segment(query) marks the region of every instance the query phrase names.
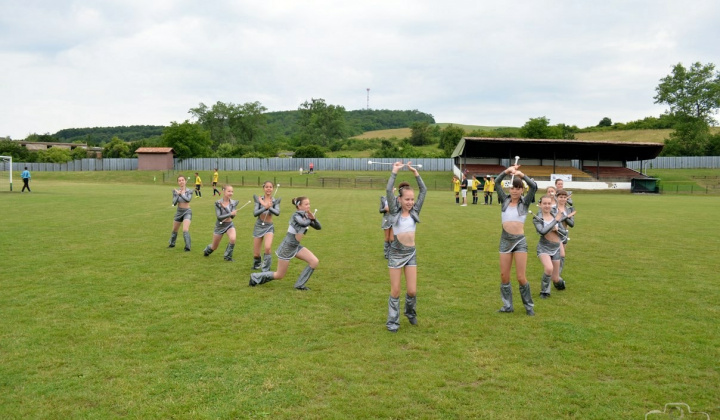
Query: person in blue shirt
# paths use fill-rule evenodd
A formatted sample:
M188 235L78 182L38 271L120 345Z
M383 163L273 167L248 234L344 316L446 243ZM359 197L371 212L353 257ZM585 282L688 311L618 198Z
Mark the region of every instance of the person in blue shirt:
M24 190L27 189L29 193L31 190L29 186L30 178L31 180L31 175L26 166L21 174L21 176L24 185L21 191L22 192L26 191Z

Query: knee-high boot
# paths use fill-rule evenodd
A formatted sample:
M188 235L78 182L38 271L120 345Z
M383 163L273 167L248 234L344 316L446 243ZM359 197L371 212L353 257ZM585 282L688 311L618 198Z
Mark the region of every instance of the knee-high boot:
M255 270L260 269L261 267L261 262L262 262L260 257L254 257L254 260L252 269Z
M551 288L550 286L551 280L551 276L544 273L543 273L541 281L541 288L540 297L544 299L550 297Z
M270 254L264 254L263 264L262 265L262 269L261 269L263 272L272 270L271 269L272 261L272 255Z
M251 273L250 277L249 286L254 286L266 283L270 281L274 280L274 272L261 272L259 273Z
M501 283L500 289L501 293L501 298L503 303L503 307L497 312L514 312L512 293L512 287L510 283L505 284Z
M390 242L386 241L384 243L384 258L387 259L389 258L389 254Z
M399 328L399 297L394 299L391 295L388 300L388 316L386 324L387 329L391 332L397 332Z
M233 253L235 244L231 243L229 243L226 248L224 255L224 260L227 261L233 261Z
M534 309L534 305L531 294L530 285L528 281L525 285L520 285L519 287L522 300L526 310L527 315L531 316L535 316Z
M296 282L293 288L300 290L310 290L305 285L309 280L314 271L315 270L308 265L301 273Z
M405 315L409 321L411 325L417 325L416 308L416 296L411 297L406 294L405 301Z
M175 246L176 241L177 237L177 232L172 232L171 235L168 247L170 248L174 248Z
M563 255L560 259L559 276L559 277L562 281L562 274L564 267L565 258Z
M186 251L190 251L191 249L191 239L190 234L188 231L184 231L183 233L183 237L185 242L185 246L184 250Z
M212 249L210 244L206 246L207 247L203 250L203 254L206 258L207 257L215 251Z

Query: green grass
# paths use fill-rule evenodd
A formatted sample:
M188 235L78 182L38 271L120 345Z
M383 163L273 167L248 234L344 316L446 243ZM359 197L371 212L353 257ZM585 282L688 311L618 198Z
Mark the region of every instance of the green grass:
M429 191L417 234L419 270L418 327L411 327L403 317L399 334L385 332L388 275L382 249L378 198L383 189L319 189L282 186L278 195L284 198L273 249L280 243L291 209L290 196L308 195L324 229L310 232L303 243L321 259L307 293L293 291L292 284L304 265L293 260L286 279L249 289L252 219L247 207L236 219L238 238L234 263L225 263L219 254L204 258L200 252L212 237L212 195L193 200L193 252L166 248L174 209L170 206L171 184L153 185L143 173L92 173L34 174L33 194L0 193L0 418L503 418L642 418L645 412L679 400L714 417L720 414L720 328L720 290L717 279L720 221L716 215L720 197L575 193L577 227L571 231L566 273L568 289L545 300L536 299L536 317L496 314L500 304L497 254L499 206L455 206L451 192ZM528 271L534 296L538 295L541 267L531 250ZM260 189L236 187L236 198L245 201ZM528 221L526 230L532 250L538 239ZM521 308L515 283L516 307Z

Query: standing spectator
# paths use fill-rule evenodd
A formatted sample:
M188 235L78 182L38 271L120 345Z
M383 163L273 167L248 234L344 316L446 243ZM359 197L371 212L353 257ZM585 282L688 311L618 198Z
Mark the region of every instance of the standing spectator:
M201 191L202 181L200 177L198 172L196 172L195 175L195 195L199 197L201 197Z
M467 195L468 181L466 176L463 172L462 177L462 179L460 184L461 192L462 202L461 206L467 206Z
M26 187L28 191L28 192L32 192L29 186L30 178L31 180L31 175L27 167L25 167L23 172L21 173L21 177L23 181L23 189L22 187L21 193L25 191Z
M484 189L483 187L484 193L484 204L487 205L492 205L493 192L495 187L494 179L489 175L487 175L485 180Z
M477 179L475 175L474 174L471 181L471 188L473 201L472 204L476 205L478 201L478 187L480 183Z
M309 164L309 172L307 173L311 174L314 173L314 165L311 161Z
M460 204L459 198L460 190L460 181L457 176L454 175L452 179L453 190L454 192L456 204Z
M220 192L216 189L217 185L219 176L217 167L216 169L215 167L214 172L212 177L213 197L217 194L218 196L222 196Z

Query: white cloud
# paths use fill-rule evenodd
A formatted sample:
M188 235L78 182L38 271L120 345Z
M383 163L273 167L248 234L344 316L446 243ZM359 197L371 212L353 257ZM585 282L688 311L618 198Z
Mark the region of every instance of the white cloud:
M310 1L222 1L201 3L185 1L10 1L0 19L0 59L3 63L0 90L0 134L17 138L74 127L143 124L164 125L189 118L187 111L201 103L259 101L270 110L288 110L311 98L323 98L329 103L357 109L366 107L366 88L370 88L370 107L378 109L416 109L433 114L438 122L490 125L521 125L531 117L545 116L555 123L591 126L607 115L614 121L627 121L660 114L664 108L653 104L654 88L676 62L718 62L716 42L720 35L716 22L720 4L704 0L693 2L692 7L676 1L619 1L597 2L552 1L368 1L364 2Z

